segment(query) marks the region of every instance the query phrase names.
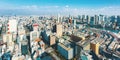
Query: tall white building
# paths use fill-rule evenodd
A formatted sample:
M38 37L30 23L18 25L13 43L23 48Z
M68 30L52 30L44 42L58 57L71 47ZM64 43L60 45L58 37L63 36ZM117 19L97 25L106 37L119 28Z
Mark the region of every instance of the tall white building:
M60 21L59 17L61 16L58 14L57 17L58 22L57 20L58 24Z
M34 31L30 32L30 40L33 41L37 38L39 38L39 32L37 31Z
M7 43L12 42L13 38L12 34L4 34L3 36L3 40L4 44L6 41Z
M7 33L17 33L17 20L12 19L14 20L9 20L7 24Z

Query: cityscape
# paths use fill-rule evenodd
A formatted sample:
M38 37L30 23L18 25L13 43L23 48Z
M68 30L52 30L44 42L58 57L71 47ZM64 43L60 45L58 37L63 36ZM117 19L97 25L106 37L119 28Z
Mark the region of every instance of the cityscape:
M94 0L90 0L92 1L86 0L70 0L55 0L57 1L49 0L29 0L31 1L17 0L19 1L14 0L8 1L10 0L1 0L0 3L0 60L120 60L120 9L120 1L118 0L105 0L107 1L101 0L96 1ZM113 6L111 7L103 7L105 6ZM100 7L101 9L98 8Z

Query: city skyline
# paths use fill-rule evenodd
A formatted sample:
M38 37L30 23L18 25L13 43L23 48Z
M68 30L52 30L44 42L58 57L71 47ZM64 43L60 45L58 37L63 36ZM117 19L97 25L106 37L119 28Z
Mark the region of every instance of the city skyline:
M41 15L33 16L34 15L26 16L28 15L22 16L16 15L4 16L0 16L0 60L120 60L120 15L115 15L111 16L105 15L93 15L95 16L83 15L73 16L71 15L67 16L62 16L58 14L57 16L55 15L56 16L49 15L51 16L39 16Z
M102 14L109 15L118 15L120 14L119 10L120 12L120 4L119 0L96 0L98 1L94 0L89 0L91 1L87 0L54 0L56 1L48 0L29 0L31 1L17 0L18 1L14 0L0 0L0 15L55 15L59 13L59 14L64 15L70 15L68 14L75 15L80 15L84 14L87 15Z

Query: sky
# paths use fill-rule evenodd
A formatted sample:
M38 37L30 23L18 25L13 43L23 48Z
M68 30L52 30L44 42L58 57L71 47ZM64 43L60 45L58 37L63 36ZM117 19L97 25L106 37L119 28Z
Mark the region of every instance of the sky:
M55 14L67 15L71 14L72 15L84 15L82 14L89 15L99 14L112 15L120 15L120 0L0 0L0 15L15 15L13 14L18 15L57 15Z

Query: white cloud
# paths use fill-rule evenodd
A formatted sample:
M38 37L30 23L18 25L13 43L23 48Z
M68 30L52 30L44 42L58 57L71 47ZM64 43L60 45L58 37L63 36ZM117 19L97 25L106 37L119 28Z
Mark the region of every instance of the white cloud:
M65 8L64 7L63 12L68 12L68 14L76 15L80 15L78 14L83 15L81 14L90 15L100 14L111 15L120 15L120 7L118 6L108 6L108 7L94 8L78 8L80 9L74 8Z
M32 5L28 6L24 6L14 7L9 7L8 11L9 10L12 10L10 9L15 10L17 10L15 9L19 10L19 14L20 12L25 13L23 12L27 13L31 12L35 14L37 13L38 14L44 13L49 14L58 14L59 13L63 15L70 15L68 14L75 15L83 15L81 14L90 15L98 14L113 15L120 15L120 6L112 6L97 8L83 8L85 7L81 8L72 8L68 5L64 6L56 6L58 5L54 6L43 6ZM7 12L6 10L5 14ZM14 12L13 10L12 12ZM6 9L7 11L7 8Z
M38 9L40 8L36 5L32 5L28 6L29 5L26 6L14 7L14 9L24 9L33 10ZM12 7L11 9L13 9Z
M32 5L30 6L23 6L23 8L32 9L38 9L38 6L36 5Z
M67 5L64 7L69 8L69 5Z

